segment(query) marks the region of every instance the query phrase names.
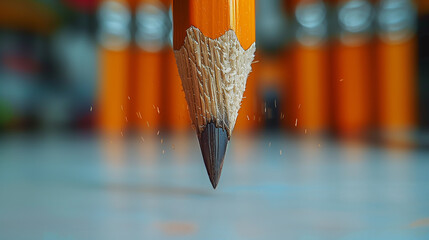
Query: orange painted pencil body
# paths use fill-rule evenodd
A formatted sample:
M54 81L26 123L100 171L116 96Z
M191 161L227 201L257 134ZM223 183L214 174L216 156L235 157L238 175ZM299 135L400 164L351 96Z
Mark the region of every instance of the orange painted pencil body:
M165 97L164 98L163 109L165 109L165 113L163 114L164 120L164 124L169 130L176 131L180 132L185 131L190 129L191 123L187 106L185 95L183 91L182 85L176 64L174 54L172 48L165 51L163 58L163 63L165 67L163 71L164 76L163 79L164 82L163 85Z
M173 2L174 12L181 12L181 16L187 16L187 18L176 18L174 15L174 50L180 49L183 44L187 29L192 26L197 28L207 37L215 39L221 36L228 30L234 30L235 33L242 47L246 50L255 42L255 5L254 0L208 0L204 1L194 0L177 0Z
M296 128L300 131L307 130L312 133L321 133L327 129L328 123L328 95L327 95L329 87L328 80L328 69L327 52L326 47L322 45L311 47L297 44L293 52L293 71L292 94L294 99L293 102L293 107L296 118Z
M364 134L370 126L371 122L371 108L372 104L371 95L371 86L373 83L371 77L371 52L370 44L366 43L362 45L354 46L349 46L339 42L335 47L334 52L334 76L332 80L334 95L333 101L334 106L335 127L340 135L358 137Z
M415 39L411 39L398 43L389 43L380 41L378 45L378 75L377 75L379 83L378 87L379 119L379 123L382 130L390 132L393 131L402 131L413 130L416 126L416 55L415 51L416 47L416 43Z

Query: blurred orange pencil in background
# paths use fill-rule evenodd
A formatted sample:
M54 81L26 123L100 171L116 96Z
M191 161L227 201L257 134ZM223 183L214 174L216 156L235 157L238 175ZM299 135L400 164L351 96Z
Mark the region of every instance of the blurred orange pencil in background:
M327 11L324 2L320 0L304 0L296 2L295 9L295 17L297 24L297 28L295 34L295 43L292 52L292 61L293 67L291 89L292 104L290 105L294 127L292 129L297 130L301 133L321 134L328 130L328 92L329 88L328 73L328 60L326 40L327 34Z
M364 0L345 0L338 3L337 14L336 16L339 27L337 38L333 46L333 66L332 67L333 73L331 81L333 93L334 128L339 135L350 137L362 137L367 134L373 122L372 111L373 103L372 98L373 96L372 91L374 84L372 73L372 50L371 33L370 33L373 16L373 12L372 7L368 1Z
M396 1L398 0L381 0L379 4L379 12L377 20L379 29L377 48L377 77L378 81L377 92L379 127L383 134L398 134L402 135L414 130L417 125L416 107L417 99L416 65L416 39L414 35L414 26L416 19L416 13L413 4L410 0Z
M128 82L129 78L130 50L130 19L131 21L130 11L127 2L119 0L113 1L108 0L100 2L99 15L100 28L98 37L100 42L99 55L99 86L97 103L94 110L97 114L97 122L101 131L107 133L118 134L125 130L127 119L127 111L128 107L127 98Z
M163 108L164 114L162 114L163 118L163 126L169 130L176 132L183 132L191 129L191 124L185 96L176 63L172 46L173 42L172 41L173 34L172 4L173 1L169 0L164 0L164 3L168 10L169 33L167 37L168 41L167 48L164 52L163 57L164 68L162 69L163 79L163 94L166 94L163 98Z
M165 48L166 38L168 31L168 22L166 9L161 1L155 0L139 0L136 11L136 34L135 38L137 47L135 55L135 75L133 80L131 92L132 92L131 102L133 107L130 115L132 115L134 120L134 125L138 131L149 132L157 132L161 126L161 119L162 103L161 98L162 72L165 67L163 63L163 52Z

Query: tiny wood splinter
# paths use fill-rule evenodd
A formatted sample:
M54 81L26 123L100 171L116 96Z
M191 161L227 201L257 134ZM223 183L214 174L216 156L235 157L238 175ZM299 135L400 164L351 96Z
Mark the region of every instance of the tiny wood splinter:
M254 58L255 46L255 4L253 0L173 0L174 47L175 57L189 109L191 119L197 133L205 165L211 182L214 188L218 185L228 142L235 124L245 88L247 78L251 70L251 64Z

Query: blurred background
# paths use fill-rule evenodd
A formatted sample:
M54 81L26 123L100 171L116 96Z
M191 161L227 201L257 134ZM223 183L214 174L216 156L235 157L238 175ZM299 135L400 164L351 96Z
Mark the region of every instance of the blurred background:
M236 132L250 132L276 130L299 135L309 134L327 136L370 139L421 134L429 129L429 114L425 107L429 104L428 63L429 4L425 1L395 0L361 1L267 0L257 2L257 52L236 126ZM133 133L166 130L170 132L183 132L192 130L171 47L172 30L170 1L129 0L107 1L85 0L2 0L1 4L0 33L0 128L2 133L45 131L68 132L73 131L91 131Z
M277 239L281 236L298 239L429 239L429 233L429 67L429 0L256 0L256 54L235 128L219 190L211 191L192 128L172 49L172 13L170 0L0 0L0 237L7 239L159 239L181 238L190 239ZM24 225L29 232L19 231Z

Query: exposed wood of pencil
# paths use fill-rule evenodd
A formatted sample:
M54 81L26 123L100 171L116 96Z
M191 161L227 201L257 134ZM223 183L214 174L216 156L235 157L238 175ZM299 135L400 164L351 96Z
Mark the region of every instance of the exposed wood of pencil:
M192 122L197 132L205 164L213 187L217 185L222 167L227 144L235 124L245 88L247 77L250 72L255 50L255 39L254 0L209 0L205 1L191 0L178 0L173 2L174 43L175 57L189 109Z

